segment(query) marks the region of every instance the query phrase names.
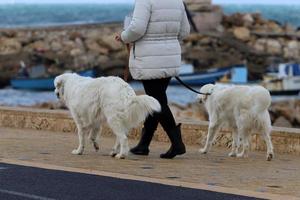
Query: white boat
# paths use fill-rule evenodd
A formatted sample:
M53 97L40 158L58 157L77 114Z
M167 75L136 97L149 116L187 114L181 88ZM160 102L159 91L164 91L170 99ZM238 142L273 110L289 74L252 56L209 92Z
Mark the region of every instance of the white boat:
M280 64L277 72L268 73L264 75L263 81L258 81L250 82L247 80L248 72L246 67L240 67L232 69L230 74L231 78L217 83L220 84L226 84L257 85L261 85L270 91L271 95L298 95L300 91L300 65L292 63L286 63L284 64Z

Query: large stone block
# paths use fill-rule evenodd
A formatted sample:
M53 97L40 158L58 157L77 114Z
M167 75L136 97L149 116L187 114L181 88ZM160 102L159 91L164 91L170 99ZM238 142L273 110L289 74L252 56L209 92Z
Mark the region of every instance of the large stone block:
M223 13L220 7L214 6L211 11L203 12L194 12L193 15L193 19L197 28L199 32L203 32L212 30L216 30L220 25L222 20Z

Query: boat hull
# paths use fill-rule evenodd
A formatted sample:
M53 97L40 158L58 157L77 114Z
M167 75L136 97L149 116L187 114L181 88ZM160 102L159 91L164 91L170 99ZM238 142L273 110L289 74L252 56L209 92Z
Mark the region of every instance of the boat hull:
M200 86L211 83L215 83L217 81L225 75L229 73L232 67L225 67L227 68L214 69L204 72L195 73L185 74L179 75L179 78L185 83L189 85ZM179 85L180 83L174 78L172 78L170 82L171 85Z
M15 89L30 90L52 90L55 88L54 83L54 81L55 77L50 77L46 78L19 78L11 79L10 82L11 86ZM84 71L78 72L79 75L87 77L95 77L95 71L93 70L88 70Z

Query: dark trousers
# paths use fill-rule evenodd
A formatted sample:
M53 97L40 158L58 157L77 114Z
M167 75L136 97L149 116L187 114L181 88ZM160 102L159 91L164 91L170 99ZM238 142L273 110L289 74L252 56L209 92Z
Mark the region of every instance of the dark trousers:
M154 133L157 128L159 122L161 124L164 130L168 133L176 127L176 123L172 113L168 105L168 102L166 92L169 83L171 79L172 78L165 78L163 79L144 80L142 81L144 88L144 89L147 95L151 96L158 100L161 105L162 111L159 113L155 113L153 116L149 115L145 121L144 126L147 132L152 133Z

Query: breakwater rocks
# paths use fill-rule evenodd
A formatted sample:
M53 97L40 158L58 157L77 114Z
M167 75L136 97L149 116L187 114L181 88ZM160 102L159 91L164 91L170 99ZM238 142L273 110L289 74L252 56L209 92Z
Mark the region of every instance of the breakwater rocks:
M27 66L33 66L39 64L44 64L47 68L47 75L55 75L63 72L67 70L72 70L76 71L91 68L96 68L101 73L107 75L121 75L127 63L127 53L124 46L114 40L114 34L122 30L122 24L98 24L94 25L76 25L60 27L20 29L0 29L0 79L3 85L13 76L18 72L20 61L24 61ZM222 15L220 24L205 30L199 30L200 33L192 33L187 39L183 41L183 59L188 62L193 63L197 70L207 69L205 68L228 66L247 62L250 73L256 76L261 74L270 63L274 62L299 61L300 55L300 31L290 25L281 25L274 21L263 19L260 14L241 14L237 13L230 16ZM205 12L200 10L194 7L194 12Z
M0 79L3 80L15 75L19 69L20 61L23 61L29 67L41 64L45 65L47 69L47 75L55 75L63 72L67 70L77 71L89 68L96 68L102 71L111 74L119 74L126 64L126 59L127 55L124 46L120 43L114 40L114 34L121 31L121 24L102 24L100 25L85 25L30 29L4 30L0 30Z
M206 68L232 65L237 64L247 63L250 73L255 76L262 74L268 65L281 62L300 62L300 30L288 24L282 25L274 21L263 19L260 14L243 14L237 13L229 16L224 15L220 24L212 30L198 34L199 33L193 33L185 42L184 58L189 61L194 63L199 68Z

